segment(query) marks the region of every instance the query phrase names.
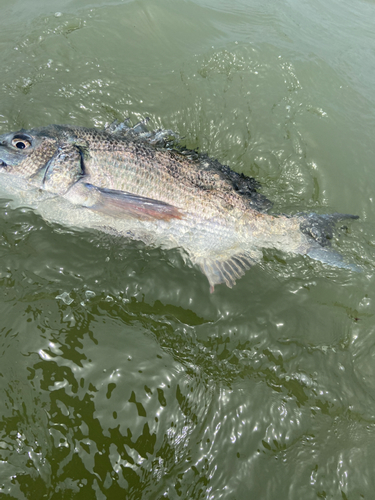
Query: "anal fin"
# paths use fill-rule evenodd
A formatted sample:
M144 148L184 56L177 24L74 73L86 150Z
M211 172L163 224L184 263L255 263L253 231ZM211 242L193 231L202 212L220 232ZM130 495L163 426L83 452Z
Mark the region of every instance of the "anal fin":
M219 284L224 283L231 289L236 283L236 280L242 277L245 273L260 257L260 253L240 252L242 253L235 254L225 259L210 257L200 259L198 263L202 271L206 276L209 282L211 294L214 290L214 286Z

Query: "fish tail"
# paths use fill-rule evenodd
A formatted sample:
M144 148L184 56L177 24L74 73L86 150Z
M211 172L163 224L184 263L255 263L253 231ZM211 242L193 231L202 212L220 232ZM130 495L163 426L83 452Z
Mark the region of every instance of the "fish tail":
M351 270L349 271L360 272L363 270L360 267L353 263L347 263L341 254L334 250L313 245L309 248L306 253L311 259L317 260L323 263L331 266Z
M359 217L355 215L338 213L326 214L319 214L313 213L305 214L297 214L301 217L300 229L303 233L314 239L322 247L330 246L330 241L332 240L336 225L340 221L352 219L358 219Z
M336 251L331 249L330 246L337 223L344 220L357 219L360 217L354 215L337 213L319 215L321 214L310 213L308 214L300 214L301 219L300 228L302 232L314 240L306 253L309 257L334 267L342 268L357 272L361 272L361 268L354 264L345 262L343 256Z

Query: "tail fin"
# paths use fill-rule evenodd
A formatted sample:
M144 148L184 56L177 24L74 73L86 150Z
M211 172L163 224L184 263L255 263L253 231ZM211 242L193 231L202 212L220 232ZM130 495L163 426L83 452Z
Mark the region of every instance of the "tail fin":
M335 267L346 269L356 272L362 272L361 268L355 264L345 262L341 254L333 250L321 247L313 245L315 246L310 247L306 254L313 259L329 265Z
M318 260L331 266L347 269L357 272L361 272L361 268L354 264L346 263L341 255L337 252L328 248L330 245L330 241L333 237L335 226L339 221L351 219L358 219L359 217L354 215L337 213L320 215L313 213L308 214L300 214L302 220L300 224L300 228L302 232L313 239L314 241L306 253L311 259Z
M354 215L337 213L320 215L315 213L311 213L307 214L299 214L302 219L300 226L301 231L312 238L323 247L330 246L330 241L333 237L335 226L339 221L350 219L358 219L359 217Z

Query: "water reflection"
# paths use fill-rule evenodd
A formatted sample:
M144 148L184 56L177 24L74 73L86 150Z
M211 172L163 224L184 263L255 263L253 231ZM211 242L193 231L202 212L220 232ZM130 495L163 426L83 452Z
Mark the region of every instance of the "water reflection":
M356 389L355 379L341 391L332 376L349 367L347 353L333 344L325 349L296 342L273 340L267 329L258 325L258 333L251 332L257 325L248 318L241 328L230 326L233 318L205 319L190 310L157 301L151 305L144 299L117 297L98 290L88 294L84 286L73 294L73 302L68 303L58 298L38 296L22 313L30 319L27 331L7 334L18 338L19 352L3 344L4 354L14 360L8 366L5 362L2 385L4 416L1 431L1 458L5 465L2 475L2 491L18 498L29 497L30 493L61 498L78 493L115 498L126 490L130 498L173 496L188 498L204 498L212 489L223 492L223 499L238 492L273 496L282 484L273 485L272 490L262 488L258 479L265 476L264 465L272 457L289 469L295 465L299 453L305 453L303 473L323 452L315 437L324 431L319 427L334 422L355 426L354 441L363 440L364 436L356 416L347 410L355 400L348 401L348 395ZM8 309L22 311L23 302L8 302ZM322 480L321 471L310 472L315 481ZM315 450L309 459L306 450Z

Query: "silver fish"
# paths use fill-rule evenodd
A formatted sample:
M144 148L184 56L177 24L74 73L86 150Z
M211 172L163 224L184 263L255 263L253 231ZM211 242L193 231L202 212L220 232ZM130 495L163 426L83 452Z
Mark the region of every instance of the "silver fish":
M142 123L130 129L126 124L115 124L108 129L102 130L56 125L0 135L0 171L2 186L24 203L38 210L44 218L79 228L94 228L104 231L113 232L165 248L182 248L194 266L198 265L208 279L211 291L222 282L231 288L247 269L262 258L262 248L270 248L292 253L306 255L328 264L356 271L359 267L345 262L340 254L328 248L334 225L338 220L358 218L347 214L299 214L292 216L267 214L271 203L257 191L259 184L253 179L237 173L207 156L179 147L171 131L149 132Z

